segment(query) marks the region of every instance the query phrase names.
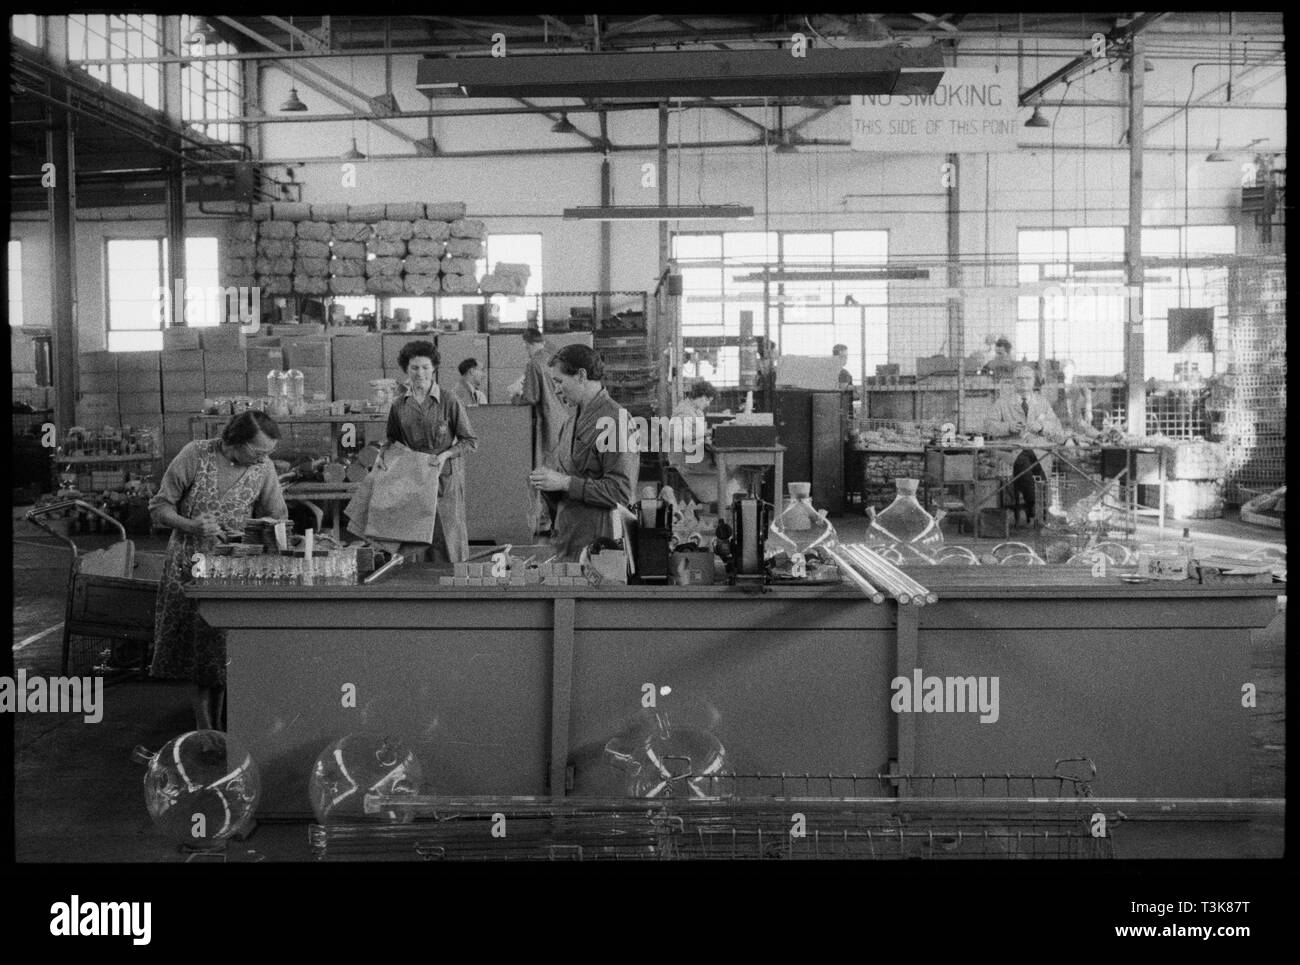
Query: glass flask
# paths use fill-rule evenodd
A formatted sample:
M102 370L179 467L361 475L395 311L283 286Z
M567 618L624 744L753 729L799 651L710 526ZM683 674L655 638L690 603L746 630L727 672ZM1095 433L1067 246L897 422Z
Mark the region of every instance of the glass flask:
M305 408L304 375L300 370L290 369L286 374L286 392L289 409L292 415L302 414Z
M722 773L726 757L724 746L714 735L700 728L673 724L667 711L653 714L652 725L614 738L605 747L606 760L625 772L625 785L628 796L640 798L659 798L678 797L697 799L717 797L720 792L719 778Z
M791 497L783 511L770 523L766 551L769 556L783 551L792 557L797 553L806 557L817 548L829 544L835 537L835 530L825 517L825 513L815 509L810 498L810 483L796 483L788 483L788 489Z
M413 812L405 809L379 809L367 814L365 803L365 795L401 796L418 794L424 771L413 751L399 738L363 732L345 736L322 751L312 770L309 789L313 810L319 823L370 820L391 823L407 823L413 819Z
M287 373L274 368L267 373L267 393L271 407L270 411L273 416L282 416L287 414L288 401L287 396Z
M873 515L868 532L869 542L882 543L911 551L903 554L905 559L917 556L930 562L935 551L943 544L943 536L936 518L923 508L916 497L919 480L899 477L896 481L896 497L886 509Z
M198 849L212 848L250 829L261 794L260 775L255 762L239 742L223 733L211 730L190 731L168 742L155 754L145 757L138 748L136 757L147 760L148 767L144 780L146 805L156 828L179 844Z

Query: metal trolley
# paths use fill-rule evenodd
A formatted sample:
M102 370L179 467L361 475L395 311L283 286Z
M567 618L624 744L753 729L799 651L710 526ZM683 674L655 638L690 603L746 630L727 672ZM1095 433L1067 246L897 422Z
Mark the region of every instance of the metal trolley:
M139 656L139 673L144 674L154 633L154 616L159 580L136 578L135 547L121 522L86 502L74 499L53 503L28 512L24 517L26 521L68 544L72 554L69 571L62 643L61 673L68 676L73 637L91 638L93 650L90 661L95 672L112 668L114 646L129 648ZM119 541L106 548L81 554L74 540L49 525L45 517L75 509L93 514L105 521L119 533Z
M873 775L693 774L689 759L676 759L677 770L655 798L601 799L366 795L366 811L371 814L391 811L409 817L408 824L311 824L308 841L319 860L762 860L1074 859L1115 857L1111 831L1091 800L1095 767L1086 757L1059 761L1051 775ZM1065 765L1075 765L1086 774L1073 776Z

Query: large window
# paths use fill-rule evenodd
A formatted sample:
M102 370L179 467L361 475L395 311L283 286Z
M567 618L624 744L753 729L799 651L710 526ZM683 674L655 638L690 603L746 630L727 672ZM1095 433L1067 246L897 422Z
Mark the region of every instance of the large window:
M1124 228L1027 229L1019 231L1019 280L1022 285L1044 283L1060 289L1020 297L1013 349L1016 358L1073 359L1082 375L1118 375L1124 372L1124 324L1128 313L1124 282ZM1177 362L1194 362L1206 376L1212 372L1212 353L1169 353L1167 322L1169 308L1213 307L1218 321L1226 318L1226 268L1211 265L1194 267L1161 264L1162 260L1206 259L1235 253L1236 239L1233 226L1191 226L1179 228L1144 228L1142 238L1145 272L1143 294L1145 352L1144 372L1147 377L1171 379Z
M9 240L7 256L8 264L8 307L9 325L14 326L21 326L23 322L22 277L22 245L20 240Z
M41 45L40 24L40 16L27 14L25 15L17 15L10 17L11 29L11 35L16 38L38 47Z
M162 238L110 239L106 242L107 346L110 351L161 350L163 321L167 316L174 293L169 277L166 243ZM187 324L194 327L205 327L221 323L226 308L220 295L217 238L188 238L186 242L187 273L184 311Z
M862 373L874 374L874 366L888 361L887 285L884 280L801 281L772 280L765 286L762 279L753 277L766 267L778 270L848 270L881 267L887 264L888 233L884 231L850 230L825 232L766 232L684 233L673 237L673 256L683 277L682 334L687 340L693 336L739 337L742 311L752 314L754 336L763 337L765 314L769 333L783 354L829 356L837 342L848 346L848 367L857 380ZM723 385L739 384L739 349L729 346L718 351L716 381Z
M215 139L230 142L238 140L238 127L228 121L241 113L241 70L239 60L190 62L182 65L182 118L199 132ZM211 57L237 53L234 46L224 41L205 43L197 30L199 18L184 14L181 18L181 41L184 51L197 56Z
M154 58L162 56L160 17L152 14L75 14L68 17L69 58L73 63L84 60L142 58ZM160 64L123 63L110 65L91 65L85 68L88 73L119 90L138 97L151 107L162 109Z

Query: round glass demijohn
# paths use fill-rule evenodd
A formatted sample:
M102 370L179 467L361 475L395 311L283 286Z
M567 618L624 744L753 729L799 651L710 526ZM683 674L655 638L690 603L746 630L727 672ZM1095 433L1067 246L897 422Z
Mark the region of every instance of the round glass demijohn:
M868 534L872 540L885 542L894 545L916 549L927 555L933 553L943 542L943 536L937 520L921 506L916 497L919 480L910 478L896 478L896 497L884 511L874 515Z

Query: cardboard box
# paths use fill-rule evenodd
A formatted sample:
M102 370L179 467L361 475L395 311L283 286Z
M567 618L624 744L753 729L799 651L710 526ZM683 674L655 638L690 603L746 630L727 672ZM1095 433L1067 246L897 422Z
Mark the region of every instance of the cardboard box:
M118 376L115 370L109 372L99 371L83 371L78 372L78 385L81 392L98 393L108 393L115 394L119 391L118 386Z
M341 337L336 336L333 340L331 348L332 365L336 373L351 367L382 370L384 357L383 348L383 337L378 334L370 333L364 335Z
M207 398L226 397L234 395L242 396L248 394L248 374L244 371L215 371L205 372L203 377L204 393ZM259 392L259 396L265 393L265 384Z
M184 371L203 372L203 352L198 349L187 350L165 351L161 353L161 367L164 372L177 372Z
M247 370L248 364L247 357L243 351L215 352L204 351L202 360L204 372L237 372L243 375Z
M163 352L201 349L200 329L184 326L170 326L163 329Z
M161 386L161 374L159 370L120 370L117 375L117 393L150 392L159 391Z
M329 367L310 367L299 369L304 375L304 398L310 401L316 393L323 393L325 400L331 400L333 396L331 373Z
M382 368L376 367L365 368L341 367L336 363L333 373L333 400L357 400L368 401L372 396L371 381L385 378Z
M161 374L161 390L163 395L183 393L203 393L204 377L202 370L193 371L188 370L164 370ZM119 383L119 392L127 391L131 392L147 390L143 387L137 386L126 388Z
M240 324L227 322L198 330L201 334L201 347L205 352L236 353L242 351L246 344L246 336Z
M285 370L282 348L257 347L245 349L245 371L251 375L257 374L264 378L273 369Z
M119 374L129 371L157 372L160 367L160 353L155 351L144 351L142 352L127 352L113 353L117 356L116 361Z
M163 412L163 429L165 435L184 435L187 439L191 438L190 416L188 414Z
M117 394L113 393L92 393L83 391L77 401L78 411L83 407L90 409L98 408L118 410Z
M325 338L305 338L291 340L285 343L283 351L287 366L291 369L324 368L330 367L331 351L331 341Z
M137 393L120 393L117 397L117 404L120 412L134 414L151 413L160 418L163 411L162 398L161 392L139 392Z
M527 366L529 359L526 344L519 332L507 334L488 335L489 346L488 357L489 368L514 368L521 369Z
M317 336L325 334L325 327L323 323L313 322L312 323L290 324L275 324L268 326L270 336L290 337Z
M163 397L163 407L164 415L171 415L184 416L201 414L206 397L204 391L177 391L169 392L164 388Z
M79 353L77 364L79 372L114 373L118 371L116 353L105 351Z
M508 404L512 401L509 386L524 375L525 370L522 366L518 368L502 367L493 367L489 369L486 387L489 403L494 404Z

